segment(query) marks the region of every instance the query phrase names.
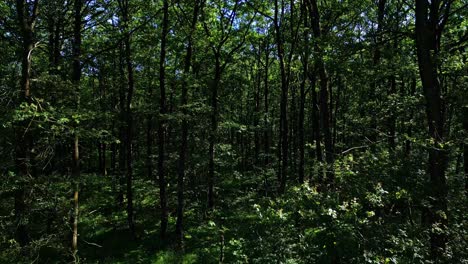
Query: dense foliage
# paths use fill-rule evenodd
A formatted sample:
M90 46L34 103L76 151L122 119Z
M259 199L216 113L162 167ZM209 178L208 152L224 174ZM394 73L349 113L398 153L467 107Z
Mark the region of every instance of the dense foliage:
M0 254L1 263L468 263L468 2L464 0L360 0L350 1L326 0L150 0L9 0L0 2Z

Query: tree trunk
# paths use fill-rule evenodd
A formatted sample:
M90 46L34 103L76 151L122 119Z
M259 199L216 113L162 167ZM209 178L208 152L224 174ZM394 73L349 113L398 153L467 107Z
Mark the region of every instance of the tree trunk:
M107 111L106 102L107 92L105 79L103 71L104 67L102 64L99 70L99 95L100 107L103 112ZM107 147L106 143L105 143L101 141L98 142L99 158L99 172L102 176L106 176L107 175L107 171L106 164L107 156L106 158Z
M395 152L396 144L396 116L392 108L391 110L388 119L388 141L390 153L394 153ZM396 78L393 74L390 78L390 88L389 95L392 96L396 94Z
M416 0L416 43L419 71L426 103L426 111L429 129L429 135L432 139L432 143L429 150L429 172L430 176L428 197L432 205L428 210L428 223L431 224L430 228L431 259L437 262L442 262L447 240L446 234L447 216L447 187L445 174L447 159L447 154L443 147L444 142L445 116L441 91L438 75L438 56L440 48L440 39L442 35L444 23L439 24L440 14L440 1L433 1L429 3L425 0ZM449 13L450 3L446 3L444 14L442 21L446 20ZM439 231L434 231L436 226Z
M149 114L147 118L146 139L146 151L147 161L146 159L147 175L148 179L152 179L153 177L153 168L152 164L153 164L152 154L153 148L153 121L152 114ZM148 98L152 98L152 88L149 88L150 92L149 90ZM151 87L152 85L150 82L149 86Z
M405 156L407 159L411 153L411 140L407 139L405 142ZM416 90L416 78L412 78L410 88L410 96L415 96ZM407 129L407 133L408 137L412 137L412 126L411 122L410 122ZM411 121L413 119L413 115L414 115L412 108L409 112L409 117L407 118Z
M212 110L211 117L211 126L209 138L209 163L208 186L208 208L213 210L214 204L214 188L215 166L215 146L217 138L218 116L218 90L221 79L221 69L220 54L217 50L215 53L215 72L214 78L212 82L211 88L212 92L211 99L211 106Z
M124 47L122 43L119 47L119 71L120 75L119 92L119 102L120 118L121 124L119 128L119 138L120 142L119 149L119 166L118 183L119 187L117 200L120 207L123 208L124 204L125 174L126 176L126 140L126 130L125 126L126 122L126 86L125 82L124 55Z
M378 71L381 59L381 48L380 50L381 34L383 25L383 21L385 13L386 0L378 0L377 5L378 10L377 11L377 28L375 34L374 40L373 65L373 79L371 83L370 91L369 100L375 100L377 93L377 89L379 85L379 78L380 74ZM370 141L373 143L377 141L377 131L378 127L376 115L372 112L368 114L370 114L371 120L371 132L369 136Z
M32 141L32 136L27 128L28 124L24 122L19 122L18 127L15 132L15 165L19 180L19 186L15 192L14 203L14 211L16 227L15 236L20 246L25 246L30 240L27 228L25 224L27 216L26 217L27 208L25 200L25 191L27 179L30 175L30 149ZM31 101L30 80L31 62L31 55L34 45L33 39L35 22L38 12L38 0L33 1L17 0L16 5L18 22L21 33L22 44L21 63L20 94L18 104L25 103L29 104Z
M281 90L280 113L280 130L278 148L279 158L278 163L279 161L279 176L278 178L280 182L279 193L284 193L286 186L287 175L288 167L288 129L287 111L288 91L288 83L286 70L284 58L284 41L282 35L280 23L280 13L278 0L276 0L275 3L274 21L273 21L275 29L275 38L277 49L279 63L280 67L281 81ZM282 5L281 18L283 14L284 8Z
M165 119L164 115L166 114L166 88L165 86L166 82L165 69L167 35L169 29L168 12L169 6L167 0L164 0L163 5L163 15L160 57L159 66L160 74L159 79L160 83L160 119L158 125L158 170L160 194L161 223L160 228L160 236L163 241L166 239L166 235L168 219L166 186L165 171L164 161L165 155Z
M332 137L330 119L329 94L329 77L324 64L322 47L316 42L314 45L314 50L317 55L315 63L315 67L319 76L320 94L319 92L320 100L320 109L323 132L324 132L325 153L325 157L327 164L327 183L334 185L334 179L333 165L334 161L334 153L332 143ZM319 12L316 0L308 0L308 7L310 14L312 29L315 38L320 39L322 35Z
M299 162L298 175L299 183L303 184L305 180L304 177L305 149L304 134L305 105L306 97L305 89L308 77L309 67L308 69L309 55L310 57L308 45L309 39L308 40L309 31L304 29L304 38L305 48L304 57L302 60L303 73L302 74L302 80L300 86L300 92L299 115L298 124L299 158ZM304 25L306 28L308 24L307 19L307 15L304 15Z
M268 40L265 45L265 58L264 81L264 134L264 149L265 161L265 165L269 165L270 145L270 136L269 119L268 121L269 113L269 80L268 82L269 74L269 55Z
M80 97L81 65L81 41L82 19L82 14L81 12L83 4L83 0L74 0L74 22L73 29L74 29L72 46L73 54L72 77L72 82L75 86L76 102L76 107L78 111L80 107ZM79 135L75 132L73 145L72 166L72 185L74 189L73 200L73 208L74 208L71 221L72 225L72 250L73 256L76 260L76 254L78 250L78 237L79 197L80 166L79 143Z
M181 124L181 142L179 155L178 168L177 193L177 211L176 230L176 234L180 249L183 248L183 229L184 207L184 186L186 165L188 138L188 130L189 130L187 118L188 113L186 109L186 106L188 102L188 81L192 62L193 46L193 32L195 31L198 19L199 7L200 5L198 0L195 1L192 19L186 52L184 66L184 78L182 86L181 105L183 117Z
M464 106L462 115L463 121L463 126L465 137L464 136L463 148L464 166L465 186L465 195L468 196L468 106Z
M254 97L255 103L253 120L254 130L254 166L258 166L259 162L260 144L259 123L260 115L260 111L261 105L260 107L261 96L260 92L261 88L261 73L260 66L261 56L261 52L259 49L259 53L257 59L257 64L256 71L252 74L255 74L255 85L254 83L255 90Z
M133 197L133 147L132 143L133 137L133 115L131 106L134 90L134 80L133 65L131 55L131 37L128 26L129 22L129 0L121 0L118 2L122 17L122 28L124 35L124 48L125 64L127 71L127 91L125 105L125 113L124 118L126 126L124 131L125 135L125 142L124 140L126 155L125 154L126 168L126 192L127 204L126 208L127 214L127 220L132 238L136 238L134 218Z
M320 125L319 121L320 111L318 101L318 95L316 89L316 80L315 73L311 73L309 76L310 83L311 87L312 101L312 124L314 139L316 146L315 145L316 151L316 158L319 163L323 162L323 157L321 143L321 136ZM319 184L322 180L322 178L320 175L318 179Z

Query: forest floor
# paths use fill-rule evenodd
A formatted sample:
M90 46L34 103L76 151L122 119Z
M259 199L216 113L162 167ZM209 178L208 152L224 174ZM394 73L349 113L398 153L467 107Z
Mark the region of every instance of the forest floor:
M87 175L82 191L80 229L79 257L85 263L213 263L230 258L230 254L242 254L244 239L255 240L254 226L257 217L253 201L260 202L263 196L255 192L248 182L232 180L223 182L218 191L223 196L218 198L217 208L213 211L209 211L205 208L206 194L203 190L197 190L198 195L194 195L194 191L188 191L185 219L184 250L176 249L174 233L175 223L175 199L169 200L169 236L165 244L161 243L159 233L160 217L158 208L159 194L155 181L135 180L135 190L142 190L135 194L136 225L138 239L134 240L127 226L125 209L125 205L116 210L115 206L116 194L112 188L113 184L111 178L94 175ZM169 197L176 197L175 192ZM205 212L198 214L194 212ZM238 258L243 256L234 256Z

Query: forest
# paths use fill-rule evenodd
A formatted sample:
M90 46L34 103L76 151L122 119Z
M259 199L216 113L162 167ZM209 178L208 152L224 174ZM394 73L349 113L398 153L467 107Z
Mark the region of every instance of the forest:
M468 263L468 0L1 0L0 13L0 263L331 263L417 264Z

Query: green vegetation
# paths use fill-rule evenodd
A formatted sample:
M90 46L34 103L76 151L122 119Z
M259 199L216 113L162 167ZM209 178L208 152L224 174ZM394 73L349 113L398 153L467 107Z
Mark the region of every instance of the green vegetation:
M281 0L10 0L0 2L0 225L0 263L404 263L468 263L468 0L354 0Z

